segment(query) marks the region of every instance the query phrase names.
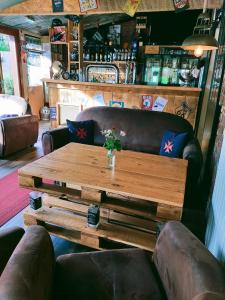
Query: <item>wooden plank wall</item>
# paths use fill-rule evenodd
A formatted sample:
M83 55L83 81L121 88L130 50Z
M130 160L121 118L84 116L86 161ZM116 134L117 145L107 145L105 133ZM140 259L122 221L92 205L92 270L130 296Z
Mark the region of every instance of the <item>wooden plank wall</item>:
M52 82L48 83L49 91L49 103L50 107L58 107L58 104L80 105L84 109L89 107L96 106L95 98L99 96L104 99L104 105L109 106L111 100L116 101L124 101L124 107L129 108L141 109L142 95L151 95L155 101L158 96L160 96L168 100L168 102L164 110L166 112L176 114L176 109L181 106L182 102L186 101L192 110L192 111L187 118L194 128L198 104L200 89L182 88L180 91L179 88L160 88L141 86L112 85L90 84L86 83L81 84L77 83L72 84L57 84L57 80L55 84ZM56 121L52 121L52 126L56 127L60 124Z
M25 2L11 7L6 9L0 10L0 14L21 14L25 15L38 14L52 14L52 0L47 0L43 1L37 0L29 0ZM170 0L142 0L138 10L139 12L162 11L170 11L174 10L173 2ZM89 14L98 13L121 13L121 8L126 0L115 0L111 1L105 0L98 1L98 9L86 12ZM64 0L64 13L80 14L79 0ZM203 0L189 0L191 10L192 9L203 9ZM223 0L209 0L208 3L208 8L221 8Z

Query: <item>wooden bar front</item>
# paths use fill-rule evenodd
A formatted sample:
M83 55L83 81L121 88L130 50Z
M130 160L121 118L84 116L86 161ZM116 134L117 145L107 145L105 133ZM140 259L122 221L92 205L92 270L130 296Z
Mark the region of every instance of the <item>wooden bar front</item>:
M192 125L194 128L200 91L202 90L199 88L178 87L166 86L153 86L141 85L119 84L111 84L87 82L80 82L61 80L56 80L46 79L45 81L49 90L49 105L56 113L56 115L51 117L51 125L54 129L60 125L60 105L67 105L76 106L79 110L98 105L100 99L100 105L110 106L110 101L120 101L124 102L124 107L129 108L141 109L142 100L142 96L148 95L153 97L153 102L160 96L168 100L168 102L164 109L164 112L176 114L181 107L182 103L186 103L190 109L190 112L185 117Z

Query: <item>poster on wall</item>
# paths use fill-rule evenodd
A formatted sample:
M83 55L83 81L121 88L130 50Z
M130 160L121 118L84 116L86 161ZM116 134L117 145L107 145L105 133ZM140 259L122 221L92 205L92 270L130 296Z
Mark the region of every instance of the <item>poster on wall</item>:
M53 12L63 12L64 10L64 5L63 0L52 0L52 4Z
M57 114L56 107L50 107L50 120L56 120L57 118Z
M189 8L189 0L173 0L175 9L176 12L180 12Z
M117 107L124 108L124 101L119 100L113 101L115 100L111 100L109 103L109 106L112 107Z
M80 11L83 12L94 9L97 9L98 8L97 1L98 0L79 0L80 7Z
M156 99L154 104L152 108L153 111L157 111L162 112L167 104L168 100L160 96L159 95Z
M143 96L142 97L141 104L141 108L144 110L152 110L153 104L153 97L149 95L145 95Z
M93 105L96 106L105 106L105 103L103 93L97 93L97 94L93 96Z
M142 0L126 0L126 1L123 7L122 8L123 11L130 16L133 17L135 14L141 1Z

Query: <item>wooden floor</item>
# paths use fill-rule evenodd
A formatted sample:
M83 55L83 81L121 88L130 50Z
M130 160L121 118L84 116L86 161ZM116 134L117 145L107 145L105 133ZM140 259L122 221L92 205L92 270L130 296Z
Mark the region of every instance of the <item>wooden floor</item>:
M45 121L40 121L39 126L39 135L37 143L32 148L28 148L4 159L0 159L0 179L15 171L26 164L39 158L43 155L41 140L42 133L50 128L50 123ZM75 253L87 251L90 251L91 249L62 239L57 237L52 237L54 247L56 256L61 255L67 253ZM2 226L1 225L1 229L16 226L24 227L23 216L23 210Z

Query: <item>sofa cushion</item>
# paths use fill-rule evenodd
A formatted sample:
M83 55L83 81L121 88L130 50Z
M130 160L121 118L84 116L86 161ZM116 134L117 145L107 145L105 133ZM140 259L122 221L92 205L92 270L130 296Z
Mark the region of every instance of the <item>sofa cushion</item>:
M157 281L150 255L145 251L138 249L125 249L123 250L118 250L76 254L72 254L61 256L57 259L56 266L56 287L54 299L75 300L114 300L147 299L156 300L163 299L163 293L160 287L160 283Z
M163 136L162 139L161 143L160 152L159 154L163 156L174 157L181 157L182 153L188 138L187 133L179 133L170 131L166 131Z
M16 115L21 116L26 114L28 106L27 102L24 98L17 96L4 94L0 94L0 116L5 115Z
M93 144L94 138L94 122L91 120L83 121L79 122L67 120L67 125L69 130L69 134L70 142L80 143L85 144Z

